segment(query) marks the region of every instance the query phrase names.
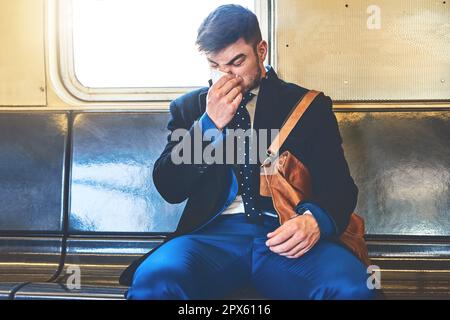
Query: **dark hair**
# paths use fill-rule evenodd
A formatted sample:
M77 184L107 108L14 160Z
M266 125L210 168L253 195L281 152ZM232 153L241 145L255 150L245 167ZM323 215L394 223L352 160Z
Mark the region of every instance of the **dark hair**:
M210 13L201 24L198 30L196 44L200 52L210 53L219 51L242 38L249 44L256 46L262 39L260 28L256 15L250 10L239 5L230 4L220 6Z

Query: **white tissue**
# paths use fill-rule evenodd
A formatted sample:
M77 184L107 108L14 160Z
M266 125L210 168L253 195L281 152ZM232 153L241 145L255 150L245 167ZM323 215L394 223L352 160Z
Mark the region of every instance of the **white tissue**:
M225 75L227 75L227 73L225 73L219 70L212 70L211 73L211 79L213 83L213 84L217 82L219 79Z

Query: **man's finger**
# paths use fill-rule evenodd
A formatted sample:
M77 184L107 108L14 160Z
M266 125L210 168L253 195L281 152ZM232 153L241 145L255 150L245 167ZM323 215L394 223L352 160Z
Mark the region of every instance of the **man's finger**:
M229 80L222 86L222 87L218 89L219 95L224 96L225 96L228 94L235 88L241 89L240 83L242 82L241 78L233 78Z
M291 258L297 258L304 255L306 253L314 247L317 242L317 240L309 239L306 240L307 244L303 249L302 249L298 252L291 256Z
M213 84L211 88L215 88L213 89L218 90L222 88L226 83L232 79L233 79L237 76L231 74L227 74L227 75L222 76L217 82Z
M294 256L302 250L307 247L309 243L307 239L303 240L290 250L287 252L280 253L280 255L286 256L288 257L292 257Z
M270 238L276 235L281 232L284 229L283 225L279 227L273 231L267 234L267 237Z
M266 243L267 246L274 246L282 243L288 239L293 235L294 231L290 229L286 228L282 228L284 229L276 235L269 239Z
M240 92L241 94L241 88L239 87L234 87L226 96L227 102L230 103L235 99L235 97L239 95Z
M233 112L237 112L236 111L243 98L243 96L241 92L234 98L235 99L231 102L231 106L233 110Z
M299 246L299 241L301 241L304 239L300 239L294 235L286 241L278 245L270 247L270 251L281 254L286 254L295 250L293 249Z
M294 255L289 257L294 258L298 258L302 256L308 252L313 246L313 243L311 243L297 253Z

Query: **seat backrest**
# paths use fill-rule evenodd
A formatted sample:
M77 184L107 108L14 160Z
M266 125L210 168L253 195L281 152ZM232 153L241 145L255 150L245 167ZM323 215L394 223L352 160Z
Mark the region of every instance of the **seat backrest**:
M169 117L167 113L79 113L74 115L72 147L72 162L70 187L69 234L67 245L66 265L78 265L83 275L83 283L105 283L116 284L121 271L136 257L149 251L162 241L165 234L175 231L184 204L174 205L167 203L160 195L153 184L152 173L154 164L166 144L168 131L166 128ZM98 269L99 265L106 266Z
M344 143L345 154L352 174L359 189L358 205L356 211L365 218L367 236L396 236L400 237L423 236L450 236L450 111L434 112L396 112L341 112L337 114Z
M155 233L160 234L174 231L177 225L182 206L174 206L164 201L153 185L152 172L154 163L161 153L165 145L168 133L166 129L168 114L142 113L118 113L112 114L90 113L75 114L73 127L72 164L70 190L69 234L102 233Z
M6 113L0 113L0 250L0 282L9 281L45 281L53 275L58 267L61 253L64 211L64 181L68 125L68 113Z

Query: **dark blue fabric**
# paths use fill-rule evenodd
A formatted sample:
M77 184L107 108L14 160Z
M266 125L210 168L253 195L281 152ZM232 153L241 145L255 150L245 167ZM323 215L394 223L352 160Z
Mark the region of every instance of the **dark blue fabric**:
M170 240L164 244L144 261L137 269L127 296L128 299L218 299L227 297L241 287L252 285L262 296L273 299L374 299L374 290L369 290L366 283L368 276L365 266L348 250L339 243L329 240L320 240L311 250L301 257L294 259L284 257L272 252L266 247L267 233L273 231L279 225L276 218L263 216L263 225L250 223L244 214L221 215L202 229Z

